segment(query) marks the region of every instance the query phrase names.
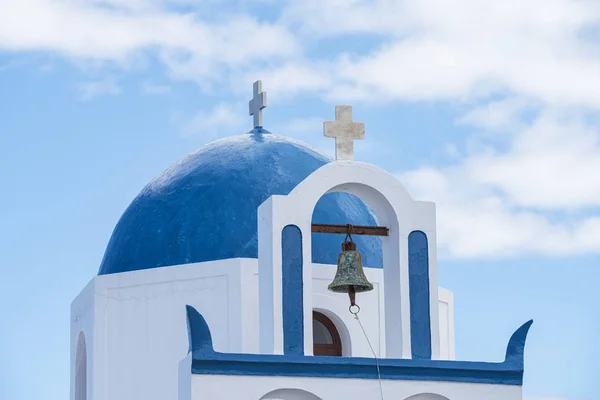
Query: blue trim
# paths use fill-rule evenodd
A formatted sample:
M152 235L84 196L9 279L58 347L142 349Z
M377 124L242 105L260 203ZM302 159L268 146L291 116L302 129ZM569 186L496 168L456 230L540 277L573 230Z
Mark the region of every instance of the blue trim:
M507 362L522 370L524 369L524 358L523 356L528 332L534 320L530 320L521 326L518 330L514 332L509 341L506 352L505 358L505 362Z
M198 355L209 355L214 353L211 334L207 323L203 316L193 307L189 305L186 305L189 348L192 353Z
M266 129L262 126L257 126L248 132L248 134L258 135L267 134L271 134L271 132Z
M212 345L210 330L200 313L191 306L187 306L187 314L190 334L189 338L192 351L192 374L229 375L323 377L335 378L378 379L376 359L371 358L328 357L320 356L279 355L233 354L215 352ZM517 385L522 385L523 371L524 346L529 329L533 321L528 321L513 334L508 344L505 361L500 363L399 359L379 359L379 368L382 379L395 380L418 380Z
M282 301L283 319L284 355L304 355L303 296L303 268L302 245L302 234L300 229L294 225L287 225L282 232Z
M411 326L411 347L413 359L431 359L432 355L431 342L430 297L429 278L428 242L426 234L420 231L412 231L408 237L409 267L410 318Z

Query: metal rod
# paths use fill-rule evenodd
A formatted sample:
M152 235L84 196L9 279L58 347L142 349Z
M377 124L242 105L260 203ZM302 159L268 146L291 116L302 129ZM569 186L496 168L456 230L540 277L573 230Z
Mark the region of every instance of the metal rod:
M359 235L382 236L389 236L389 228L385 227L377 226L360 226L352 225L352 235ZM340 234L348 234L348 225L319 224L312 224L312 232L315 233Z

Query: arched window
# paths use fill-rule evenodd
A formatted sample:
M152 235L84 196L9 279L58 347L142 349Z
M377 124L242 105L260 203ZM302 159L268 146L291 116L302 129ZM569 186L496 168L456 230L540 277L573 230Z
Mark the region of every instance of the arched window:
M315 311L313 311L313 352L315 356L342 356L342 344L340 336L333 322L323 314Z

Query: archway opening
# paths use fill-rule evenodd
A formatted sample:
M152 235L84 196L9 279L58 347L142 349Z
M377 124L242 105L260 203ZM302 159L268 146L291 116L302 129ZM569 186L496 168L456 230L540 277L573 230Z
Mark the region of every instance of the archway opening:
M371 226L378 225L377 218L374 212L360 197L348 192L331 192L323 195L315 205L312 215L312 223L325 224L346 224ZM341 245L345 238L345 234L312 233L312 262L320 264L337 264L338 255L342 251ZM376 236L357 236L353 238L357 245L357 250L361 253L364 267L383 268L381 238Z
M287 388L285 389L279 389L268 393L260 398L260 400L323 400L317 396L312 393L299 389L295 389Z
M313 310L313 354L316 356L342 356L342 341L339 333L333 321L323 314Z

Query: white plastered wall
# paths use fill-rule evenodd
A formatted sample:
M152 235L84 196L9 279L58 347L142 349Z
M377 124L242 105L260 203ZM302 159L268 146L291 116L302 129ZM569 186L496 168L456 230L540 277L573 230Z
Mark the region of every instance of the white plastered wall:
M354 316L348 310L349 300L347 295L330 292L327 287L335 275L338 266L322 264L312 264L313 277L312 282L312 306L314 310L322 312L332 320L339 332L342 340L343 356L364 357L374 357L366 338ZM378 357L385 357L385 315L384 274L382 269L366 268L364 270L368 280L374 285L374 291L357 294L356 300L361 308L359 315L367 336L374 350ZM444 316L440 315L440 339L440 359L447 359L454 360L454 303L452 291L439 287L440 298L438 308L444 311ZM310 353L305 354L312 354L312 347Z
M379 381L374 379L345 379L323 378L287 377L225 376L221 375L192 375L191 400L229 400L233 399L260 400L267 394L285 388L287 392L306 393L295 397L275 397L279 400L313 400L315 395L320 400L353 400L380 399ZM522 390L520 386L427 381L393 380L385 380L381 382L385 399L406 400L412 396L424 393L436 394L440 396L424 396L420 399L438 399L442 396L450 400L522 400Z
M77 340L80 332L84 332L87 351L87 400L129 400L134 397L149 400L174 399L190 377L189 363L181 367L182 360L187 360L188 342L185 305L192 305L205 317L211 329L215 350L223 352L258 353L258 261L254 259L233 259L215 262L199 263L100 276L95 277L71 304L71 400L74 400L74 386ZM313 264L313 305L332 319L342 334L344 355L370 357L372 353L357 323L348 312L347 296L328 292L327 285L334 277L336 270L334 265ZM362 309L360 316L375 351L384 350L383 270L366 268L367 277L375 286L375 291L356 295ZM453 310L451 295L448 299L448 309ZM452 293L440 288L440 293ZM449 326L449 331L453 334L453 326ZM440 350L445 353L444 342Z
M451 291L440 287L438 290L439 299L438 304L439 308L440 328L440 360L455 360L455 339L454 310L454 296Z
M95 344L94 337L94 333L96 326L94 319L95 314L94 305L94 281L90 281L71 304L70 333L70 400L80 400L75 398L76 390L77 352L80 334L85 339L86 383L86 398L91 400L94 387L94 376L95 372L94 365Z
M242 271L256 270L256 260L240 259L219 261L200 263L98 276L93 279L72 304L71 343L71 398L74 400L75 352L79 332L83 330L86 335L87 350L88 400L125 400L141 398L148 400L176 399L180 379L178 367L188 352L189 346L187 327L186 305L191 305L203 314L211 330L215 349L222 352L243 352L243 333L256 328L256 324L244 327L254 317L242 316L244 304L242 297Z

